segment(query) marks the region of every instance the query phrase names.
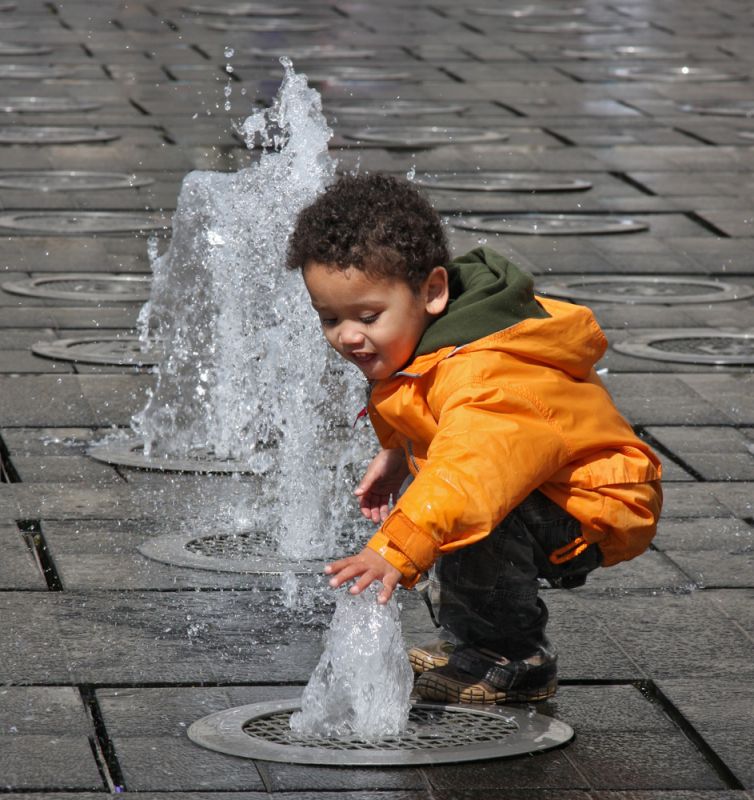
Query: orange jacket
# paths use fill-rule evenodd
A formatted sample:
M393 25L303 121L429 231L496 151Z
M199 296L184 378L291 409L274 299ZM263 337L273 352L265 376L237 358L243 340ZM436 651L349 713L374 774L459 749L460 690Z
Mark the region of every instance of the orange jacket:
M661 506L661 466L653 451L636 436L618 411L593 368L608 344L589 308L537 297L549 317L524 319L511 326L460 347L447 346L417 357L400 372L373 385L369 405L370 418L383 448L403 447L415 478L368 544L402 572L402 584L410 588L439 556L481 540L533 490L538 489L581 522L584 540L600 544L605 566L635 557L646 549L655 532Z

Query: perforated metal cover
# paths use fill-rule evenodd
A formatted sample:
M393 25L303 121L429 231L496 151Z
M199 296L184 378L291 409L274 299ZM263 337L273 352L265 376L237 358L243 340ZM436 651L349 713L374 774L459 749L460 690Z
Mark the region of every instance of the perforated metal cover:
M2 284L2 289L10 293L25 296L73 301L104 302L143 302L149 298L151 283L151 276L100 276L87 273L64 273L20 281L6 282Z
M704 365L715 365L742 366L754 364L754 332L729 332L718 330L701 329L662 329L634 337L614 345L616 351L636 357L663 361Z
M539 293L580 300L610 302L650 304L679 304L725 302L745 299L754 295L754 288L714 280L674 277L591 275L593 276L563 277L556 281L537 282L536 289Z
M30 145L65 144L112 141L121 137L117 134L93 128L83 127L45 126L1 126L0 131L0 144L21 144Z
M658 82L716 82L739 81L747 79L746 75L726 72L706 67L695 67L685 66L669 68L650 68L642 66L633 66L629 67L617 67L608 71L611 76L627 80L636 80Z
M336 114L371 116L378 117L383 115L392 116L409 116L413 117L425 115L460 114L468 110L468 106L459 104L443 103L430 103L418 101L393 100L384 102L365 104L352 103L334 104L327 104L326 111Z
M606 217L595 215L561 214L508 214L506 215L472 215L452 220L452 225L456 228L486 232L529 235L549 235L553 236L572 235L601 235L618 234L643 231L648 229L648 225L630 218Z
M470 128L429 126L420 126L416 127L374 127L364 128L348 133L343 133L346 138L363 141L374 142L396 147L428 147L441 145L472 143L500 142L509 139L508 135L495 131Z
M283 700L242 706L215 713L193 723L188 730L188 738L205 748L241 757L288 763L358 766L378 766L450 763L498 758L532 753L563 745L573 737L573 730L567 724L526 709L505 706L487 707L414 703L406 732L400 736L376 740L305 738L298 737L289 728L290 714L300 708L300 701Z
M586 9L579 7L567 7L559 8L552 6L537 6L527 5L515 8L483 7L469 9L473 13L485 16L499 16L517 18L535 17L539 16L552 18L557 17L580 16L585 15Z
M194 448L186 457L176 457L156 455L145 456L143 442L133 440L129 441L104 443L93 445L87 452L93 459L107 463L137 468L173 472L222 473L246 473L251 471L248 463L233 459L218 459L213 452L205 448Z
M239 2L237 3L220 3L211 5L203 4L195 4L184 6L183 10L193 13L224 16L290 16L299 14L301 9L293 7L278 6L274 4L265 4L249 2Z
M363 67L336 65L330 65L325 68L321 67L317 69L306 69L306 75L310 81L322 82L333 81L358 81L365 82L400 81L414 79L414 74L408 71L389 71L385 69L376 69L369 67ZM278 75L280 70L275 70L274 75Z
M65 68L56 66L16 64L0 64L0 79L42 80L69 77L72 73Z
M490 171L480 171L478 172L465 172L419 175L413 179L416 184L429 188L468 191L497 192L555 192L584 191L592 187L591 181L538 173L509 173Z
M169 218L160 213L68 211L28 211L0 215L0 227L30 234L48 234L78 236L93 233L135 233L167 230L170 226Z
M204 23L208 29L220 31L244 31L264 33L269 32L293 33L298 32L312 32L330 29L331 23L305 22L271 19L261 19L257 21L242 19L237 19L232 21L225 22L221 21Z
M138 337L120 336L93 336L58 340L51 342L39 342L31 346L32 353L43 357L61 360L92 364L124 366L149 366L159 363L162 354L155 349L142 351Z
M0 98L0 111L11 113L46 113L69 112L83 112L95 110L101 107L100 104L83 101L68 97L19 96Z
M126 173L78 171L40 170L0 172L0 188L45 191L93 191L114 189L138 188L153 184L153 179Z
M145 556L153 560L170 565L219 572L259 574L281 574L290 572L303 574L322 573L325 561L346 553L353 544L334 547L335 552L322 554L320 559L296 559L279 554L277 539L268 531L251 530L238 532L217 532L209 534L183 533L166 534L146 541L138 546L139 551Z
M377 52L373 50L340 47L333 45L313 45L311 46L287 46L275 48L261 48L255 47L249 48L245 51L251 55L277 57L284 55L294 60L299 59L362 59L373 58Z
M54 51L51 47L39 45L30 45L18 44L10 42L0 42L0 56L8 56L45 55ZM0 6L0 11L6 10L4 7Z
M735 116L736 117L749 117L754 116L754 100L743 100L741 101L732 100L721 102L713 102L706 104L681 104L679 107L682 111L704 115Z

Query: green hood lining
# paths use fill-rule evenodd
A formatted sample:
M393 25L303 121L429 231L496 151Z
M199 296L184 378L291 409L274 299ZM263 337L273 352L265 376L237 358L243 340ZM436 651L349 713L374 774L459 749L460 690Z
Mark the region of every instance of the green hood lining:
M454 260L447 266L450 297L445 313L431 323L425 331L415 351L415 356L425 355L443 347L464 345L516 324L527 318L546 318L550 316L534 298L533 278L494 250L481 246Z

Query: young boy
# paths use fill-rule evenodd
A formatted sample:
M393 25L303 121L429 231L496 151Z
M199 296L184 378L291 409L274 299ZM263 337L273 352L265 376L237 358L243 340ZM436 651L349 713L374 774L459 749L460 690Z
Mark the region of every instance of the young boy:
M434 564L430 595L445 638L409 651L420 697L447 702L501 702L541 700L556 693L556 660L545 635L548 612L538 593L539 579L566 588L582 585L589 571L635 557L645 550L654 534L661 506L660 462L619 414L593 368L606 349L606 339L588 308L534 296L532 278L491 249L481 247L451 262L439 216L409 183L377 174L342 178L300 214L289 244L288 267L300 269L327 341L340 355L360 368L370 383L369 415L382 447L356 490L364 516L382 525L361 552L326 566L333 588L353 579L352 593L359 593L376 580L382 583L380 602L387 602L398 582L411 589Z

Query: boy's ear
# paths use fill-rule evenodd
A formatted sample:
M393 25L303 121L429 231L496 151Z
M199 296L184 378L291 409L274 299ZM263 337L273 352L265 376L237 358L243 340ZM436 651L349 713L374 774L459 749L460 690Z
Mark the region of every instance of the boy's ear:
M424 288L425 304L425 310L431 315L438 315L443 313L446 309L449 298L448 273L446 269L441 266L437 266L430 273L425 280Z

